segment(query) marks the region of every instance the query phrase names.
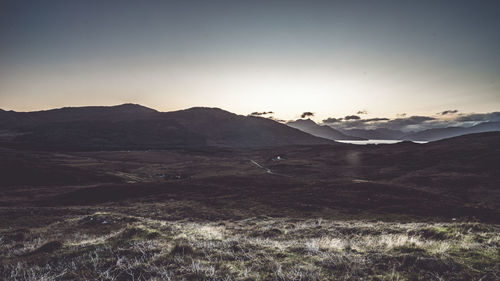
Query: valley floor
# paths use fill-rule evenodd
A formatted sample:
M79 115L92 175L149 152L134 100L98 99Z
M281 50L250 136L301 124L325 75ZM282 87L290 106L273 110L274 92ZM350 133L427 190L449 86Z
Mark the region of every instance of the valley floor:
M372 146L339 145L297 146L251 149L208 148L149 151L50 152L0 148L0 280L13 281L45 280L373 280L500 280L500 176L498 172L500 133L465 137L421 145L412 143Z

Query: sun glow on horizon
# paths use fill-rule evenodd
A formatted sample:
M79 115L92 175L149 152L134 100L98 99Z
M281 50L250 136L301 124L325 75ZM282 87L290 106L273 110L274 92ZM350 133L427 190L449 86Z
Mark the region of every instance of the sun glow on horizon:
M123 3L117 6L104 4L39 3L26 6L22 2L9 4L3 18L7 24L0 26L0 34L4 40L0 54L0 108L21 111L47 109L66 106L113 105L129 102L140 104L163 111L179 110L195 106L219 107L232 112L245 115L255 111L273 111L278 119L295 119L304 111L315 112L314 120L351 115L364 108L372 117L394 117L398 114L427 115L451 108L459 108L465 112L490 112L500 109L500 52L500 34L492 27L500 24L497 11L488 5L456 4L452 10L447 3L384 3L348 1L331 1L311 3L287 1L285 6L279 1L250 1L244 4L224 2L191 4L163 1L149 5Z

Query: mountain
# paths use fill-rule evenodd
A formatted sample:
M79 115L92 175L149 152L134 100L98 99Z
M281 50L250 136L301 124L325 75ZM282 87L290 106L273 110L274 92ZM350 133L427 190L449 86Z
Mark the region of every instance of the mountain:
M312 135L328 139L335 140L366 140L366 138L359 137L347 135L328 126L324 125L319 125L310 119L297 119L299 120L287 122L287 125L291 127L295 128L308 133Z
M473 133L450 138L449 138L427 143L423 146L430 148L436 148L440 147L445 148L449 151L454 150L480 150L484 153L483 157L493 160L491 164L489 169L495 169L497 164L498 155L495 154L500 153L500 131L491 131L487 132ZM465 157L470 157L470 155L462 154L464 158ZM487 165L483 160L482 165Z
M406 135L407 133L397 130L383 128L380 128L371 130L357 129L351 129L341 130L346 134L362 138L378 140L396 140L400 139Z
M402 138L406 140L419 141L434 141L468 134L488 132L496 131L500 131L500 122L486 122L470 127L456 127L438 128L430 129L406 135Z
M331 141L313 136L270 119L261 117L237 115L217 108L196 107L185 110L163 113L164 117L175 120L182 126L190 130L206 137L207 145L216 146L230 146L234 147L263 146L314 144L333 144Z
M144 118L148 118L160 112L140 105L128 103L116 106L97 106L75 107L67 107L56 109L28 112L24 112L6 111L0 112L0 126L4 127L10 127L30 126L51 122L87 121L94 120L103 120L116 121L137 119ZM6 120L15 121L10 124L6 124Z
M422 141L434 141L468 134L488 132L496 131L500 131L500 122L486 122L470 127L456 127L436 128L424 130L416 132L402 132L402 131L384 128L380 128L371 130L361 129L345 129L341 131L348 135L362 138L379 140L384 139L399 140Z
M216 108L194 108L171 112L161 112L142 106L134 104L125 104L117 106L68 107L59 109L31 112L22 112L6 111L0 112L0 145L14 147L22 147L38 149L83 150L163 149L177 147L201 147L205 146L246 147L297 145L334 144L329 140L319 138L266 118L241 116Z

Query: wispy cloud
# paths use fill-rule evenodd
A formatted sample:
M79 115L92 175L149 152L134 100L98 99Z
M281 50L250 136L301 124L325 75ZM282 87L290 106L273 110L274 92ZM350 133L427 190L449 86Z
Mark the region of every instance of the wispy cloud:
M391 119L388 118L372 118L368 119L362 119L361 121L365 123L372 122L388 121Z
M491 121L500 121L500 112L494 112L490 113L476 114L471 114L459 116L456 120L459 122L472 122Z
M267 117L267 118L275 121L281 123L286 123L287 121L287 120L276 118L272 116L271 116Z
M249 115L256 116L268 115L273 114L275 113L272 111L268 111L266 112L253 112Z

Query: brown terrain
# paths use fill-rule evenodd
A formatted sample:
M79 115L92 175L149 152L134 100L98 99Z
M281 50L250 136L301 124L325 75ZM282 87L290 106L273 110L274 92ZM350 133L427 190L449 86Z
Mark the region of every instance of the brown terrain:
M0 149L0 264L0 279L11 280L364 280L498 280L500 203L500 132L467 135L425 144L406 143L360 146L330 142L272 123L284 132L298 135L314 144L283 144L292 142L278 137L274 129L244 146L231 144L224 130L202 130L203 124L198 125L196 134L204 144L217 140L220 145L150 148L136 139L115 149L98 150L88 138L82 150L70 144L57 148L56 141L68 136L46 136L51 131L45 131L43 145L33 145L29 140L42 137L31 123L22 128L36 131L31 135L19 127L16 132L26 141L22 147L12 140L13 127L9 127L10 137ZM233 117L244 120L250 129L255 122L268 123L255 117ZM185 132L186 124L177 126L176 132ZM249 131L235 134L241 137Z
M404 215L447 219L456 218L473 218L486 221L497 221L500 208L498 162L500 158L500 133L475 134L428 144L416 144L408 142L390 145L376 145L360 146L343 144L310 146L289 146L239 149L231 148L209 148L133 151L63 152L26 151L5 148L0 151L2 158L0 174L2 179L1 206L24 206L51 207L148 202L159 202L173 200L187 200L210 206L219 205L232 216L233 209L258 215L267 214L283 215L290 212L296 215L343 213L352 216L368 213L372 215ZM216 212L223 218L225 212Z

